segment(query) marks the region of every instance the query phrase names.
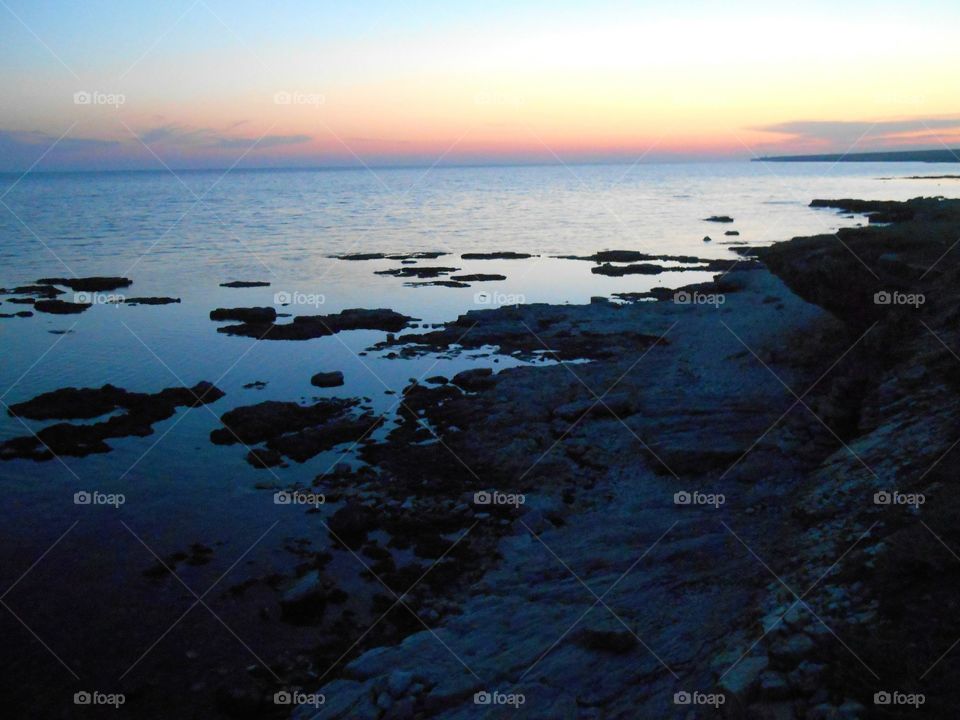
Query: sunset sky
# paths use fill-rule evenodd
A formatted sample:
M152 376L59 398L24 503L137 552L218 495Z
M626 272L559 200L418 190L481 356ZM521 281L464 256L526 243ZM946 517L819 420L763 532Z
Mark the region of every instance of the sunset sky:
M294 166L587 161L746 158L759 154L960 146L959 2L579 2L339 2L215 0L111 1L0 0L0 170L75 169Z

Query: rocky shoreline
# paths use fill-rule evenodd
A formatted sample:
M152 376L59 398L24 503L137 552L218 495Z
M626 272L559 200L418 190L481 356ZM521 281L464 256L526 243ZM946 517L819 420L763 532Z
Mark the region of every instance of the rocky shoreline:
M400 506L434 513L447 501L461 507L440 530L426 575L448 565L444 545L460 554L475 536L498 537L479 577L468 571L447 588L448 608L440 614L412 602L424 585L391 590L390 610L406 614L413 632L400 643L348 654L305 691L324 694L323 717L455 718L513 709L477 706L512 697L520 717L700 717L712 712L711 698L728 717L777 718L906 717L917 710L896 700L922 693L925 717L947 717L956 700L949 679L960 661L948 652L959 633L951 582L960 574L949 469L958 425L955 381L960 378L954 278L960 265L950 252L960 225L960 202L928 199L894 205L824 201L841 210L884 214L872 226L756 250L766 268L732 268L717 280L650 303L526 306L471 313L435 332L399 335L388 344L414 351L502 341L507 352L532 353L535 345L557 357L591 362L513 369L480 378L468 390L441 383L410 386L404 394L406 420L382 443L362 450ZM524 503L476 509L472 495L524 498ZM383 504L362 490L344 488L362 506ZM294 717L312 718L316 708L300 707Z

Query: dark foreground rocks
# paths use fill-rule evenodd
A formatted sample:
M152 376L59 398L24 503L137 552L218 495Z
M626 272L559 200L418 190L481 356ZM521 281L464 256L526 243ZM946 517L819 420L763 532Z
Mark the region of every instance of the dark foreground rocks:
M32 420L71 419L76 420L91 419L111 414L108 419L92 424L59 423L45 427L34 434L13 438L0 444L0 459L6 460L22 458L44 461L52 459L57 455L80 456L108 452L112 449L105 441L111 438L151 435L153 424L173 416L178 407L194 407L215 402L225 395L222 391L208 382L201 382L190 388L182 387L168 388L153 394L131 392L111 385L105 385L100 388L66 388L42 394L30 400L11 405L8 412L11 416Z
M255 405L238 407L220 416L224 427L212 431L210 438L214 444L228 445L239 443L248 446L263 444L260 448L251 448L247 460L256 467L265 467L278 464L282 455L301 463L341 443L361 441L382 423L382 419L367 413L357 413L353 411L360 401L335 398L325 398L307 407L293 402L267 401Z
M226 334L270 340L304 340L331 335L343 331L361 329L380 330L390 332L395 332L405 327L412 318L388 309L348 309L335 314L311 316L296 316L290 323L277 324L267 321L248 321L238 325L232 325L218 328L218 331Z

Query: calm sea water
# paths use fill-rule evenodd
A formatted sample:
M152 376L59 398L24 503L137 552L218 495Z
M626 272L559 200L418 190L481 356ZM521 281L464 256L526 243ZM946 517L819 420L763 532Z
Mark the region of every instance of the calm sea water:
M212 408L196 408L156 425L150 437L109 440L113 453L41 463L14 461L0 464L5 500L0 506L0 586L8 587L69 528L67 535L14 589L5 600L71 667L83 667L108 687L190 603L181 586L144 587L141 573L155 561L148 548L164 556L200 541L216 550L210 566L182 568L184 579L201 593L266 531L270 533L231 572L230 583L296 564L286 539L310 535L318 548L327 541L303 510L273 505L271 494L253 486L275 478L248 465L240 447L216 447L207 438L228 408L268 400L302 400L325 395L364 396L376 412L390 412L408 379L483 365L503 368L519 361L505 357L390 359L358 354L384 336L363 330L305 342L260 342L218 334L207 313L213 308L274 304L275 292L322 297L323 304L290 306L294 314L328 313L351 307L388 307L436 323L476 307L477 290L522 296L527 302L585 302L592 296L707 280L702 272L613 278L591 275L589 263L550 258L613 249L730 258L726 241L765 244L863 222L807 206L814 197L904 199L920 195L959 195L960 181L904 180L909 175L942 174L937 166L906 164L719 164L302 171L167 172L0 176L0 285L10 286L46 276L125 275L135 280L125 294L181 297L182 304L156 307L96 306L81 315L0 320L0 396L7 405L59 387L114 384L137 392L212 380L228 394ZM405 287L402 279L373 274L397 262L344 262L328 256L353 252L405 252L443 250L455 255L424 263L506 275L508 280L461 289ZM3 630L23 652L5 663L8 678L61 677L66 672L15 618L5 616ZM283 483L308 482L343 456L335 451L276 472ZM120 509L75 506L72 499L77 489L124 493L127 503ZM461 261L460 252L525 251L542 257L519 261ZM343 370L346 386L323 391L310 386L310 376L321 370ZM208 653L235 661L244 651L226 634ZM0 421L0 439L25 434L22 422L4 415ZM270 288L224 289L218 283L235 279L270 281ZM243 638L251 645L294 642L297 636L261 638L250 628ZM734 216L732 226L702 222L712 213ZM106 632L112 637L109 658L98 650ZM142 666L171 660L162 649ZM268 383L263 391L242 388L254 379Z

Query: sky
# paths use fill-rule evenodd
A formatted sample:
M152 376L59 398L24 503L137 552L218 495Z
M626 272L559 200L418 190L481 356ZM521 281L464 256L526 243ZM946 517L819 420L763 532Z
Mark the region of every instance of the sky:
M0 0L0 171L42 170L427 165L439 164L720 160L782 154L960 147L960 47L955 38L960 21L960 3L917 0L913 2L739 2L695 1L467 2L280 0L82 0Z

